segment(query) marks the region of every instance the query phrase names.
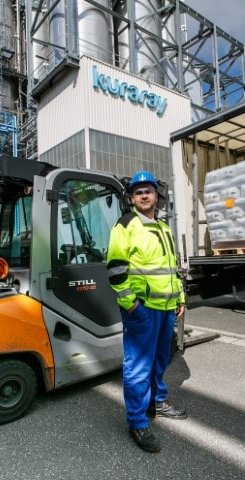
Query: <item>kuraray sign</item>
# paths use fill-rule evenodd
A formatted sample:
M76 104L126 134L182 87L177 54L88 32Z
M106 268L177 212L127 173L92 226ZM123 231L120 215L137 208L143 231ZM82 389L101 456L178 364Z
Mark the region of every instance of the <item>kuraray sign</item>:
M104 74L100 74L98 71L97 66L94 65L92 70L93 88L97 90L100 89L106 93L110 93L114 97L124 99L126 98L132 102L137 103L143 106L146 105L150 109L154 111L158 116L162 116L167 106L167 99L146 90L140 90L137 86L130 84L126 82L121 82L117 79L112 80L111 77Z

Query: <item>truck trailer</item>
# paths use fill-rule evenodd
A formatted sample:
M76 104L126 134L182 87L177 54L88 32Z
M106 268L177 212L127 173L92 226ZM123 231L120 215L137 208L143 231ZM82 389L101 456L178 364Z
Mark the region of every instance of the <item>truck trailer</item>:
M222 185L221 195L219 198L223 214L224 223L234 215L238 209L234 208L239 203L240 226L245 219L245 212L243 205L245 201L245 174L243 179L242 163L245 159L245 101L233 107L223 111L171 134L171 142L176 233L181 267L185 273L186 279L186 288L189 307L194 306L212 298L227 295L233 300L245 303L245 236L243 228L239 228L231 242L224 232L219 231L223 236L223 240L215 243L212 238L205 199L208 177L226 172L227 180ZM238 181L239 190L239 201L229 188L232 184L231 179L232 171L240 170Z

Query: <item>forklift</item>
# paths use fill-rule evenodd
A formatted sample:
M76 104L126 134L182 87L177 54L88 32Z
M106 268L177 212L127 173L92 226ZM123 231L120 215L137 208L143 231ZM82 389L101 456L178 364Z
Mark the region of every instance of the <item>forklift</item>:
M122 350L122 330L121 317L115 294L110 286L106 270L106 257L110 231L121 215L129 208L126 181L120 181L112 174L95 171L64 168L58 168L40 161L14 158L4 155L0 157L0 372L0 424L13 421L24 415L30 406L39 388L50 391L109 372L121 367L123 355ZM159 203L166 201L166 187Z

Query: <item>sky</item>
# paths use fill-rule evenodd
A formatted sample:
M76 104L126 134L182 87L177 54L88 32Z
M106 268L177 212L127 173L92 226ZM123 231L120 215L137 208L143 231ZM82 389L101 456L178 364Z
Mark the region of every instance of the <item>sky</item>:
M245 45L245 29L244 25L245 19L245 0L185 0L184 2L196 11L214 23L223 30L238 40Z

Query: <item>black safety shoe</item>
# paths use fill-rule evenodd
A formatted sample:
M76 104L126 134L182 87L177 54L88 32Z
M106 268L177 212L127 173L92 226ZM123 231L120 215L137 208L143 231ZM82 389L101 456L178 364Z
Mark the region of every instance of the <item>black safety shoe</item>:
M148 409L147 412L147 416L152 418L159 417L163 417L175 419L179 419L179 420L188 418L185 409L176 409L170 402L166 401L164 402L160 402L155 404L151 404Z
M135 430L131 429L129 430L130 434L134 440L138 445L142 449L152 453L159 452L161 448L159 440L149 427L145 427L147 428L137 429Z

